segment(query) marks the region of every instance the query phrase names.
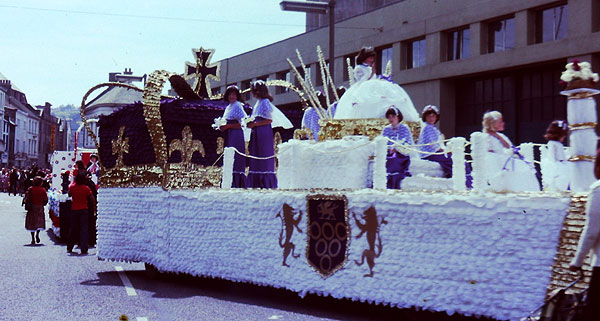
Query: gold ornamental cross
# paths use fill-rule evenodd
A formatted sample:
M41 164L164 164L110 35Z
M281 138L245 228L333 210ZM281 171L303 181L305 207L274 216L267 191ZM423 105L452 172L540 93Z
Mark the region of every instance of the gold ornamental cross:
M129 153L129 139L124 137L125 126L121 126L119 130L118 140L111 140L112 146L112 154L117 156L116 166L114 166L118 168L120 167L124 167L123 158L123 153Z
M209 61L214 54L215 50L213 49L206 49L202 48L196 49L191 49L195 57L195 63L186 62L185 67L185 79L188 80L192 79L194 82L192 88L201 98L208 99L212 95L211 91L210 79L214 79L216 81L220 81L220 70L221 66L220 62L213 64Z
M190 126L185 126L182 131L182 139L176 139L172 140L169 146L169 156L176 151L180 151L181 155L182 162L186 165L191 164L192 157L195 152L199 152L204 158L205 154L205 150L201 141L193 139L193 135Z

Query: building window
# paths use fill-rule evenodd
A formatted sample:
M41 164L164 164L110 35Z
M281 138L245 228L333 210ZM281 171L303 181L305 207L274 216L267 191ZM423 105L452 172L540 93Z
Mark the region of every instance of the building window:
M288 70L284 71L278 72L276 76L278 80L287 81L285 82L292 83L291 72ZM289 92L290 89L286 87L277 86L276 92L277 94L281 94Z
M298 68L297 67L298 72L302 78L303 78L307 85L308 87L308 80L310 79L311 75L311 66L306 66L306 74L302 67ZM294 83L295 86L299 88L302 88L300 82L297 78L295 78Z
M390 45L389 47L385 47L378 50L377 53L377 61L378 73L381 74L385 74L388 63L393 61L393 49Z
M510 18L504 19L491 22L488 23L488 34L489 38L488 49L488 53L503 51L515 48L515 23L514 18Z
M459 30L453 31L448 33L447 59L448 61L457 60L461 59L468 58L470 53L470 32L469 28L464 28Z
M563 39L567 37L567 18L568 14L567 7L567 3L547 9L539 10L536 14L536 39L538 43L548 42Z
M426 41L425 37L420 39L414 40L407 43L407 69L416 68L426 65Z
M349 77L348 68L349 65L352 69L355 67L356 63L356 59L357 53L353 53L355 54L348 55L344 57L344 64L343 64L345 68L343 74L343 81L349 81ZM347 64L348 60L350 61L350 65Z
M251 85L251 80L246 80L241 82L241 91L243 91L248 90L248 91L243 94L243 99L246 101L250 100L250 99L252 96L250 89Z

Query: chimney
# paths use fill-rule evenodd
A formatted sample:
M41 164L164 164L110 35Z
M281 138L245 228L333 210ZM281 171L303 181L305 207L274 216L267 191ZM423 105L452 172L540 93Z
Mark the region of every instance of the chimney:
M123 74L127 75L131 75L133 74L131 68L125 68L125 70Z

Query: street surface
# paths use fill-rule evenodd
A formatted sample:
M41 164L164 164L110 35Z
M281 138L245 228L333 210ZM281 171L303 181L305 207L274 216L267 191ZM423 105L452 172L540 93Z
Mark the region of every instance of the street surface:
M154 279L147 276L143 264L99 261L96 256L96 248L91 248L88 256L68 255L65 247L50 229L51 223L46 213L46 231L40 233L41 245L30 246L30 235L24 228L25 212L21 206L21 198L0 193L0 216L2 229L0 236L0 320L70 320L117 320L124 314L131 320L147 321L162 320L253 320L420 320L475 320L470 318L450 317L442 313L426 313L365 304L310 295L302 299L297 294L287 291L217 280L178 275L161 275ZM78 247L73 252L80 253Z

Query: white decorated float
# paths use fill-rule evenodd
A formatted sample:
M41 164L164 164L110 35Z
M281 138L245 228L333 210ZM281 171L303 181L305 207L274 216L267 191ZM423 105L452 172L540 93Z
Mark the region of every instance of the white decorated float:
M445 143L453 156L455 178L443 179L435 162L415 162L412 180L404 190L385 190L385 157L388 141L379 135L385 122L379 119L333 119L323 115L320 141L293 139L277 146L279 189L231 189L233 160L236 150L215 145L217 158L207 160L211 143L202 134L194 117L213 109L211 101L191 102L160 97L163 84L173 74L157 70L147 80L142 102L100 119L99 141L90 129L90 135L97 142L103 174L98 199L98 258L105 260L143 262L158 270L231 280L287 289L303 296L312 293L404 308L413 308L506 320L519 320L543 302L549 292L573 280L573 275L566 270L582 225L585 196L570 193L493 191L489 188L485 158L486 140L474 133L469 143L465 138L452 138ZM302 89L293 89L318 109L310 84L300 78ZM474 184L473 190L466 190L464 162L472 161ZM521 146L523 157L533 159L532 144ZM216 67L203 58L196 69ZM307 130L299 130L295 137L310 136ZM417 135L420 123L408 123ZM173 150L182 154L180 159L173 158ZM464 152L466 144L470 144L470 155ZM200 79L200 87L207 86L205 79ZM199 49L199 58L207 52Z

